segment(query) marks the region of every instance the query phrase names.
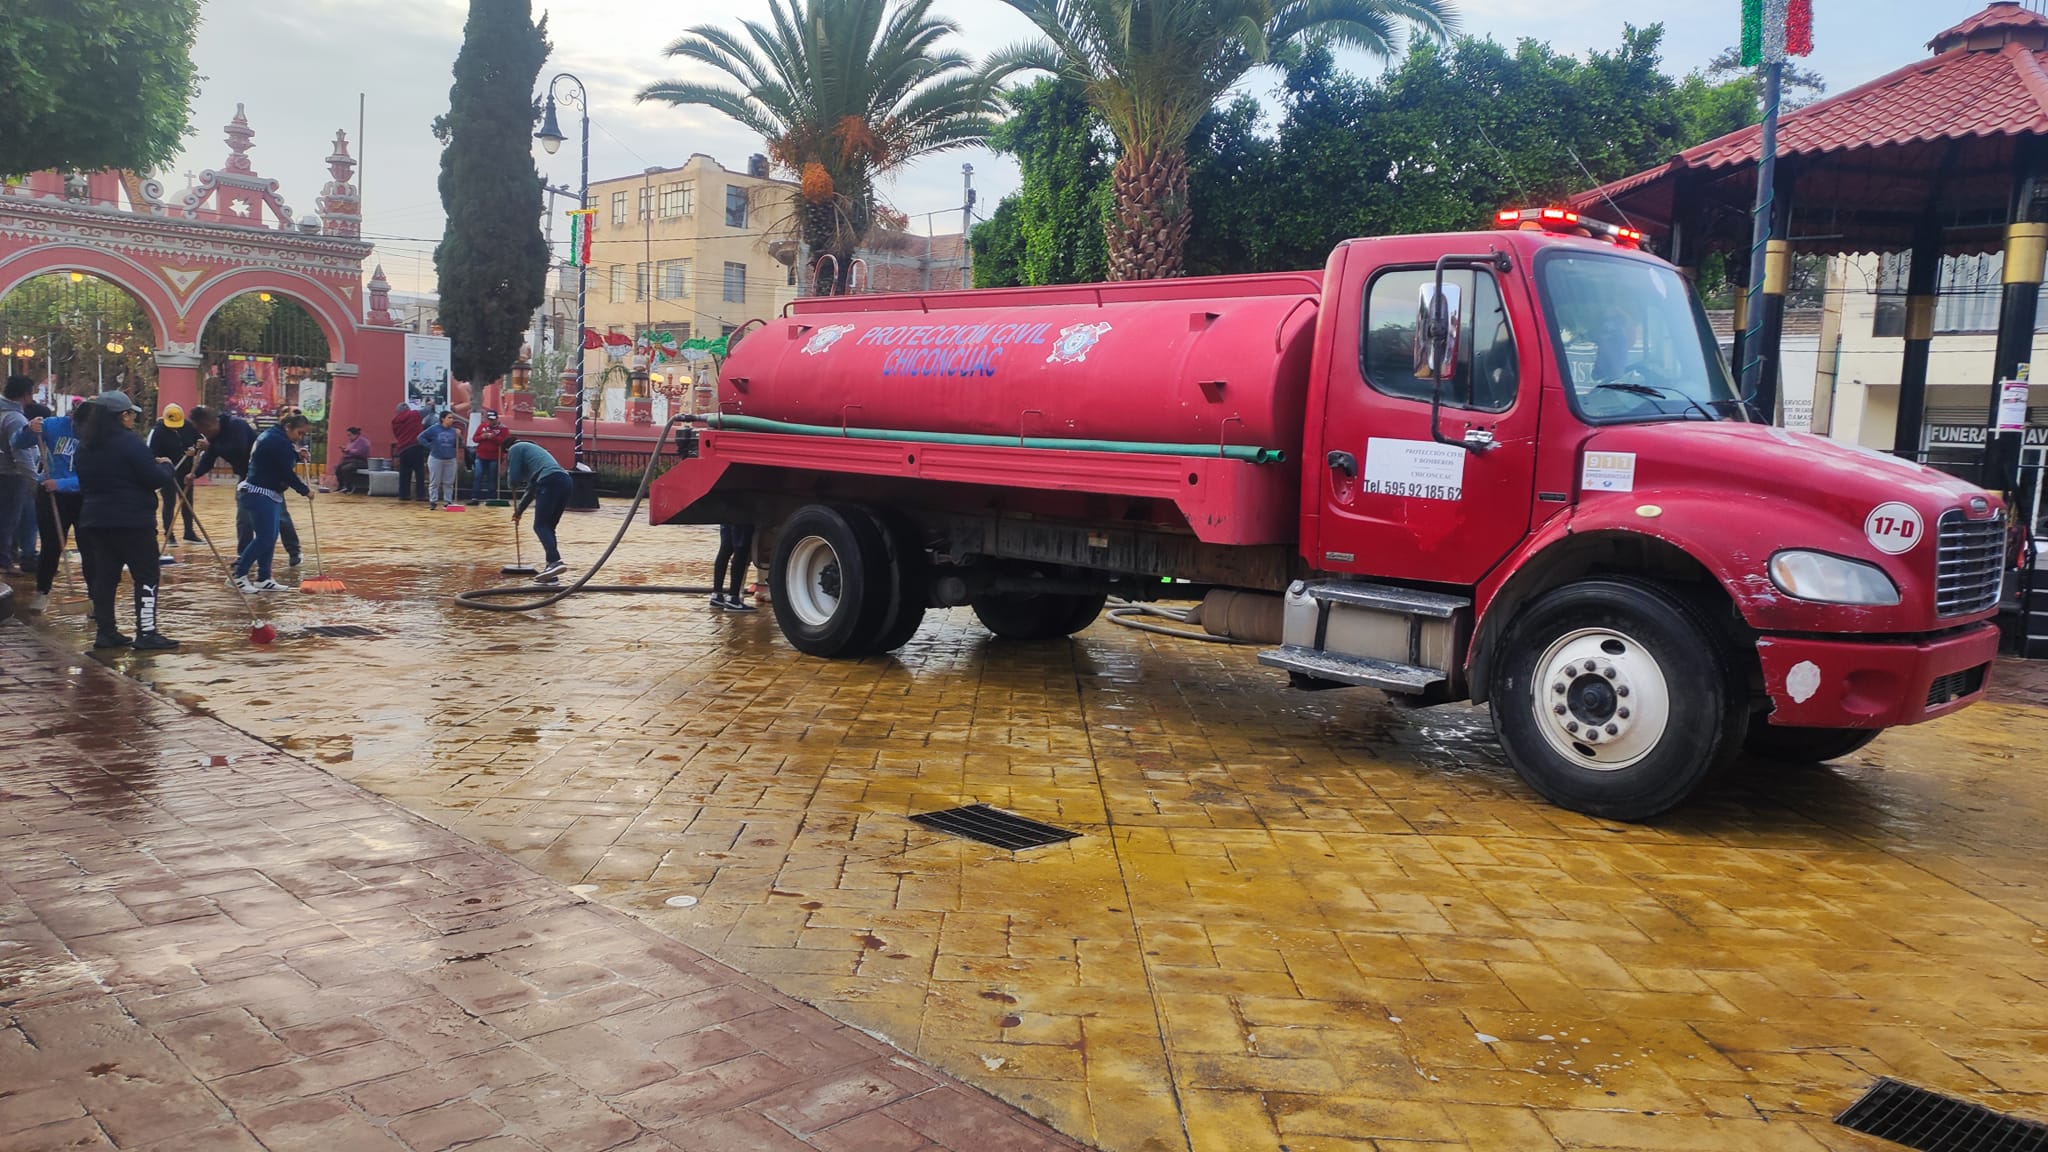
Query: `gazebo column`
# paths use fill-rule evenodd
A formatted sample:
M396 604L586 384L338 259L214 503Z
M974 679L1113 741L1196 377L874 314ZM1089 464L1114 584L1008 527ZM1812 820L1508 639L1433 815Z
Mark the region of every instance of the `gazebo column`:
M1770 238L1767 242L1759 317L1753 318L1758 345L1754 352L1758 367L1754 399L1755 405L1769 423L1778 424L1780 420L1777 408L1780 389L1781 344L1786 295L1790 274L1790 232L1797 166L1782 160L1776 168L1770 225Z
M2036 195L2041 184L2043 152L2033 141L2022 141L2016 170L2011 215L2005 238L2002 301L1994 362L1983 486L2009 495L2017 490L2024 432L1997 434L2000 381L2016 378L2020 365L2031 361L2037 306L2048 253L2048 224Z
M1896 416L1893 454L1907 461L1916 461L1920 455L1931 347L1942 253L1941 230L1932 210L1916 228L1909 258L1905 339Z
M1733 313L1731 321L1732 335L1730 362L1735 375L1738 392L1743 385L1743 372L1746 362L1746 351L1748 331L1749 302L1747 262L1730 253L1727 270L1734 289Z

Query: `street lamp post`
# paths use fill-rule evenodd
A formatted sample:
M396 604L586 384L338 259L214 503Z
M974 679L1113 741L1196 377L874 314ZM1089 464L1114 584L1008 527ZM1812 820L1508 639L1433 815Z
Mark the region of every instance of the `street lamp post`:
M588 209L590 120L587 93L581 79L564 71L550 79L542 126L536 135L549 155L555 154L565 139L559 126L557 115L557 89L565 79L575 84L573 92L563 91L559 100L579 110L581 116L579 209ZM572 346L577 354L574 361L575 403L573 461L580 469L584 459L584 431L585 413L583 337L586 323L588 268L578 261L577 324Z

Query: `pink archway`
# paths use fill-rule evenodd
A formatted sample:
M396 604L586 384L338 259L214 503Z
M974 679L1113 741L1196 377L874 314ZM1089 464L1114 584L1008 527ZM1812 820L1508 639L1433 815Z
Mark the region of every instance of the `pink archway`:
M222 169L203 172L194 187L168 196L160 184L125 173L40 173L0 187L0 297L34 275L76 271L109 280L135 297L153 325L159 402L194 406L200 398L201 338L208 320L230 299L250 291L290 296L314 317L330 346L330 419L337 428L389 410L402 394L403 337L378 298L366 299L363 262L374 246L360 239L360 204L345 134L337 133L316 215L296 219L279 194L279 182L258 176L246 154L254 136L240 108L224 131L230 153ZM381 278L367 286L372 297L383 294ZM329 437L331 454L337 454L341 437Z

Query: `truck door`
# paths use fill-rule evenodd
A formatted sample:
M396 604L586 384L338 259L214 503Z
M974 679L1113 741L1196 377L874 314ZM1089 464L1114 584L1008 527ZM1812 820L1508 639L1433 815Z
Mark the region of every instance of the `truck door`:
M1420 304L1435 281L1434 253L1421 244L1386 241L1365 245L1371 256L1347 277L1326 390L1322 458L1304 464L1323 473L1319 540L1307 557L1323 570L1403 580L1474 584L1527 534L1531 518L1540 399L1539 334L1521 270L1448 269L1443 281L1455 294L1460 323L1454 370L1446 372L1440 428L1449 441L1491 437L1491 446L1478 451L1436 441L1431 432L1431 378L1417 373L1413 348Z

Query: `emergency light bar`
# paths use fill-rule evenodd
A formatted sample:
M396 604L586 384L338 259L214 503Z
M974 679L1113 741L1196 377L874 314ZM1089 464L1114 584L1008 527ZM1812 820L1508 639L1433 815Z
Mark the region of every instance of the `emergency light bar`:
M1544 208L1503 209L1496 214L1496 227L1504 228L1540 230L1565 234L1574 234L1606 240L1624 248L1640 248L1645 238L1644 233L1633 228L1619 227L1564 208L1548 207Z

